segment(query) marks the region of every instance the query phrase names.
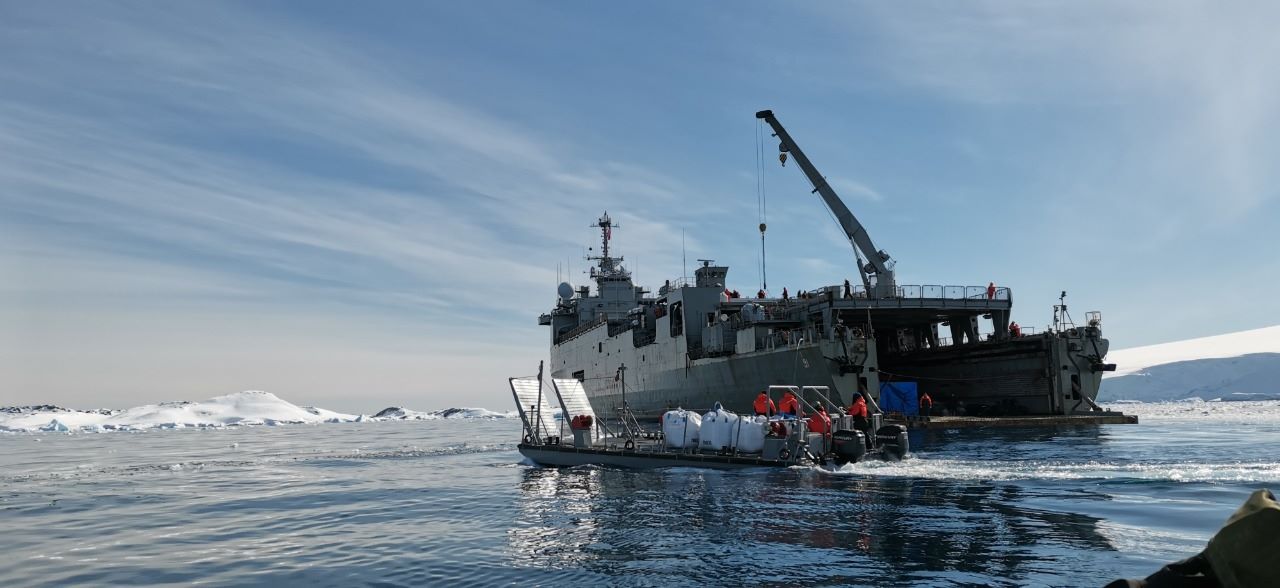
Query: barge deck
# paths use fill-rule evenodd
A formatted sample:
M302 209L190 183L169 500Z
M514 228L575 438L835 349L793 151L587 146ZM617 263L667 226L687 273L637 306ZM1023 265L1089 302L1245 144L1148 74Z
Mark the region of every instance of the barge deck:
M887 418L885 423L900 424L910 429L944 429L1006 427L1043 427L1124 424L1138 424L1138 416L1109 411L1089 414L985 417L955 416L947 416Z

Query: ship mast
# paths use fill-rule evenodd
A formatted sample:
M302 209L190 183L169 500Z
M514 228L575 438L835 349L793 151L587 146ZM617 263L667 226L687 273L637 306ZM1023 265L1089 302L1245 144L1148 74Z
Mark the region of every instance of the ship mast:
M588 260L597 261L598 271L593 271L593 277L600 281L612 278L625 278L629 275L619 264L624 258L620 256L616 258L610 256L609 249L612 229L619 226L614 224L606 211L591 227L598 227L601 231L602 246L601 255L597 256L587 256Z

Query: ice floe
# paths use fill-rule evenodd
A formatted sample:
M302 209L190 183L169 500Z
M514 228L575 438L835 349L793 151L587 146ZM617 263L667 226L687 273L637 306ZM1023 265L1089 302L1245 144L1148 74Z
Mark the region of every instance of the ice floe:
M423 412L410 410L399 407L389 407L373 415L373 419L386 420L432 420L448 418L510 418L518 415L515 411L507 412L497 412L482 408L451 408L435 411Z

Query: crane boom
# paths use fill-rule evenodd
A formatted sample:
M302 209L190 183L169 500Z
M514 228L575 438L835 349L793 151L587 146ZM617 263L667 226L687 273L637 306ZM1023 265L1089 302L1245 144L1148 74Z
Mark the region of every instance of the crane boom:
M888 264L890 257L886 252L877 249L863 226L805 155L770 110L764 110L756 113L756 117L765 121L772 127L774 134L780 141L779 150L785 153L789 152L838 221L855 250L860 250L867 259L869 264L859 270L875 276L876 280L874 287L868 288L868 296L874 298L890 297L894 295L895 283L894 271Z

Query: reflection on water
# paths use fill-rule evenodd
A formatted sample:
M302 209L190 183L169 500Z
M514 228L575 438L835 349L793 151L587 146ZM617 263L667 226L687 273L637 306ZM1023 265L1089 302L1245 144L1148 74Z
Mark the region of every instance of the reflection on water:
M799 584L952 585L1099 585L1119 576L1146 574L1165 562L1194 553L1256 484L1280 481L1280 462L1264 448L1280 439L1276 422L1245 426L1184 428L1107 426L1052 429L1008 429L911 432L917 457L898 464L871 463L850 465L833 472L814 469L715 471L684 468L654 471L632 471L590 467L563 469L530 468L522 473L518 528L510 533L512 558L533 569L577 569L619 584L690 583Z
M842 582L877 581L893 583L979 576L1003 578L1024 577L1034 573L1056 574L1058 562L1045 560L1044 553L1113 549L1099 529L1097 516L1024 507L1026 490L1016 485L967 484L947 481L830 476L804 469L723 472L682 468L656 471L631 471L588 467L567 469L533 468L522 473L520 527L510 532L513 557L525 565L555 568L579 567L606 576L631 577L619 572L712 581L732 576L746 583L805 581Z

